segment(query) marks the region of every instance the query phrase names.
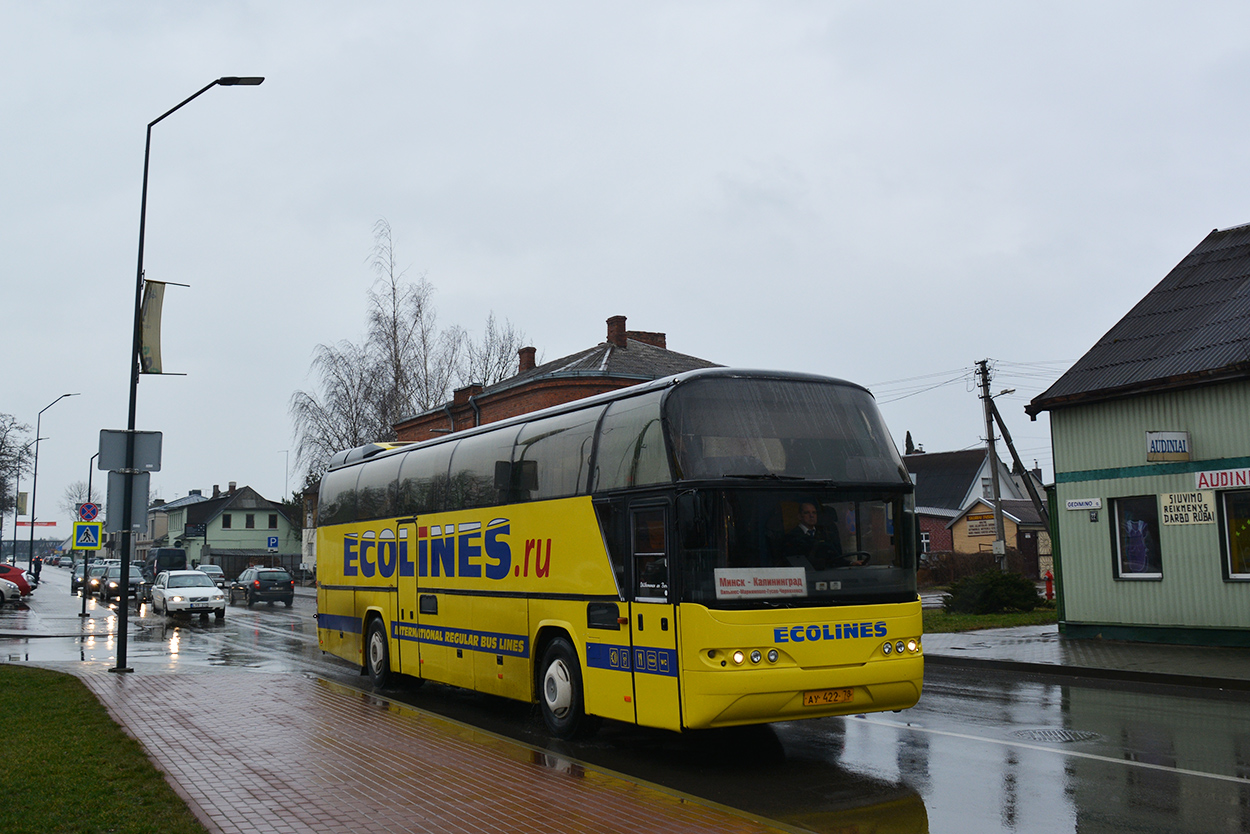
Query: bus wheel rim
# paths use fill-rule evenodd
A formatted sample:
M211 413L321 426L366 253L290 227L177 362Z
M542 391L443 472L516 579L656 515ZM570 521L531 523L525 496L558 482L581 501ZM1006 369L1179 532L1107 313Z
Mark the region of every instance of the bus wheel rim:
M372 669L376 670L379 669L383 659L384 648L382 636L379 632L375 631L369 644L369 656Z
M544 682L544 696L549 711L558 718L562 718L568 713L572 703L573 688L568 669L563 660L556 660L548 667Z

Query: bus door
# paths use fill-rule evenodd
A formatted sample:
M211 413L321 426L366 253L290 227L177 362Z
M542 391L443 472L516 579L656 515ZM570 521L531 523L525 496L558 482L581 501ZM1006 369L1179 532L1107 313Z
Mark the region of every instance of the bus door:
M395 616L391 626L392 647L394 654L392 658L392 668L403 674L417 676L421 674L420 660L422 648L417 640L418 618L417 579L416 575L417 551L416 518L404 518L397 522L396 530L399 552L398 566L396 572L397 596Z
M681 728L679 697L676 608L672 598L673 588L669 534L670 504L634 502L628 511L632 592L630 623L636 721L641 725L676 730Z

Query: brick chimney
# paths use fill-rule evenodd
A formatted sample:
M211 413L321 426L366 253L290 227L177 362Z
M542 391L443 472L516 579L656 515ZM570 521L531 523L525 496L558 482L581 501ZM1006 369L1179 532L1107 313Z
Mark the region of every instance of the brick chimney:
M453 394L453 406L462 406L467 404L470 398L480 394L484 387L479 383L469 383L471 384L455 390Z
M519 368L518 373L523 373L536 367L535 359L536 355L536 347L523 347L518 350L519 362Z
M625 316L617 315L607 319L607 342L620 348L626 348L627 339L626 330L626 322L627 320Z
M220 497L221 493L219 485L215 484L214 483L212 491L213 495L211 496L215 499Z
M230 494L235 493L237 488L237 482L231 480L228 484L228 490Z
M633 331L627 331L625 335L629 339L648 344L662 349L666 349L666 334L661 332Z

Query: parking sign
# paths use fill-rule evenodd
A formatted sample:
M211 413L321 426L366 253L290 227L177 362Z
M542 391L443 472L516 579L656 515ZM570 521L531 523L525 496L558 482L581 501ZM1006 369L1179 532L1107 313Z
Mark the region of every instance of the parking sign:
M267 536L267 549L271 552L276 552L279 548L279 537L275 535Z

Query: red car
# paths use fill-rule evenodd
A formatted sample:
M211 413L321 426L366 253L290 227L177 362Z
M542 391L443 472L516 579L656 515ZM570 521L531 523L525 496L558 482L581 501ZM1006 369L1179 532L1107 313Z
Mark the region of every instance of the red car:
M16 584L24 597L32 592L32 587L26 578L25 573L21 568L10 564L0 563L0 577Z

